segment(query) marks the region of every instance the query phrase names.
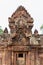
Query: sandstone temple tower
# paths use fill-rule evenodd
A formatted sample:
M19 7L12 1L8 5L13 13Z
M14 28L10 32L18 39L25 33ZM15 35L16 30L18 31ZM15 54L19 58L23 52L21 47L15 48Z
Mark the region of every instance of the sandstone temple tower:
M7 28L6 27L2 35L0 35L0 65L43 65L43 35L39 35L37 30L34 31L34 34L32 34L32 29L34 20L33 19L30 15L25 9L23 6L21 6L11 15L12 16L8 18L10 31L10 35L8 32Z

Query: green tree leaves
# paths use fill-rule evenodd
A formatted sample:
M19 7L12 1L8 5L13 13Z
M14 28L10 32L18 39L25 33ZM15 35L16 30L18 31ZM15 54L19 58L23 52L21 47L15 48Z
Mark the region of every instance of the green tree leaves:
M0 25L0 35L3 34L3 31Z
M42 32L43 35L43 23L40 28L40 29Z
M40 28L41 29L43 29L43 23Z

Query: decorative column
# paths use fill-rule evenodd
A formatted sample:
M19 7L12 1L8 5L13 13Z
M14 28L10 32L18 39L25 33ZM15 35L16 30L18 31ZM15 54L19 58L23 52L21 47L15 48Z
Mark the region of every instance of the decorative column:
M13 57L14 65L17 65L16 60L16 54L15 51L13 56L14 58Z
M12 65L12 52L10 50L9 52L7 48L6 50L5 53L6 51L5 60L5 65Z
M14 54L12 50L12 65L14 65L14 56L13 58Z
M31 63L30 61L30 65L35 65L35 54L34 50L31 50L30 59Z
M6 52L4 51L6 50L5 47L2 53L2 65L6 65L5 62L6 62L5 57Z
M27 52L26 57L26 65L30 65L30 52L31 51Z
M3 53L0 49L0 65L2 65L2 61L3 57L3 55L2 57Z
M38 49L36 49L36 65L40 65L40 59L38 53Z

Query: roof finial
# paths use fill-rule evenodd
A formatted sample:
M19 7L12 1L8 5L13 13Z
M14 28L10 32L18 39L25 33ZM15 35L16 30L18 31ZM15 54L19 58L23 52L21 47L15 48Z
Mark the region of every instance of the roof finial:
M8 31L7 26L4 31L4 33L8 33Z

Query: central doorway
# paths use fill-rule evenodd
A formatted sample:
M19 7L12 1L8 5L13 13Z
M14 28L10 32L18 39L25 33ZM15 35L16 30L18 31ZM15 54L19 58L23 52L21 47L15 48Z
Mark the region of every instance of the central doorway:
M17 59L17 65L26 65L26 53L17 53L16 57L17 57L16 61Z

